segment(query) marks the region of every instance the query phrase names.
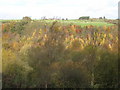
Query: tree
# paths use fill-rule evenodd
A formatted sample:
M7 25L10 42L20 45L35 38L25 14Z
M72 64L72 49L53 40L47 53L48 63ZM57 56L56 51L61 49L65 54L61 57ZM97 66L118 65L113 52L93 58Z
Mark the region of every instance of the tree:
M105 15L103 18L106 19Z
M97 61L94 72L95 72L95 86L97 86L99 88L117 88L118 86L118 55L115 53L109 53L111 52L104 50L100 49L98 50L97 51L97 57L100 57L96 59L98 60Z
M2 68L3 66L2 71L3 69L2 74L2 82L3 88L14 88L12 87L19 88L23 88L27 86L26 80L27 82L27 77L28 73L32 70L28 65L29 64L27 64L21 60L21 59L17 57L15 53L14 54L11 50L7 50L3 49L2 64Z
M66 88L89 88L90 86L88 75L84 68L82 68L80 64L78 62L76 63L72 61L65 61L67 62L63 62L65 63L61 65L60 74L61 79L60 77L61 86L59 87Z
M25 18L24 16L22 20L25 21L31 21L31 18L27 16L25 16Z
M102 19L102 17L99 17L99 19Z
M60 29L60 27L59 23L55 22L53 22L52 26L45 32L44 33L42 38L41 36L42 40L38 43L43 43L42 46L36 47L33 46L33 47L28 50L28 62L31 67L32 67L35 72L34 75L36 76L35 79L39 78L36 84L36 87L42 87L46 88L53 83L51 83L51 78L52 70L48 67L50 67L52 63L59 61L63 61L65 57L65 44L64 46L65 35L64 30Z

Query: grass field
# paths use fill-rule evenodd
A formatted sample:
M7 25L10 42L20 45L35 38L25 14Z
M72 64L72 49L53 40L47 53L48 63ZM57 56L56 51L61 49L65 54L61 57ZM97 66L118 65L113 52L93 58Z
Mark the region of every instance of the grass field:
M89 20L57 20L59 22L66 24L71 24L83 26L93 25L94 26L105 26L106 25L107 26L111 26L115 24L108 23L102 20L91 21ZM43 21L50 22L54 22L55 20L45 20Z
M43 21L47 23L51 23L55 21L62 22L60 23L66 24L70 24L79 25L83 27L86 26L90 25L97 26L111 26L115 24L108 23L103 20L98 20L94 21L88 20L33 20L36 21ZM0 20L0 22L4 22L2 23L9 22L13 22L11 21L15 22L13 21L18 22L21 20Z

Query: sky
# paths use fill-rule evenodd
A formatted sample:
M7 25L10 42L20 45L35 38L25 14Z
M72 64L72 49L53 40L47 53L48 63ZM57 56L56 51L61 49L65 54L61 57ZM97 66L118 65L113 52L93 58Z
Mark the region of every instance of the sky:
M118 4L119 0L0 0L0 19L22 19L22 17L27 16L31 17L33 19L41 19L41 17L46 16L46 18L51 18L56 17L60 18L77 19L82 16L90 16L92 18L97 18L105 16L106 18L113 19L117 19L118 17Z

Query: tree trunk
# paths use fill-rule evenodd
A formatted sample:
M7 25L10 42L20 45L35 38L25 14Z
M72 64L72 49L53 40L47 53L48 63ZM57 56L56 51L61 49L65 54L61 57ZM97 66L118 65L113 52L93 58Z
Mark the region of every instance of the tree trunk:
M48 86L47 82L45 85L45 88L49 87Z
M91 86L94 87L94 73L92 73L92 75Z

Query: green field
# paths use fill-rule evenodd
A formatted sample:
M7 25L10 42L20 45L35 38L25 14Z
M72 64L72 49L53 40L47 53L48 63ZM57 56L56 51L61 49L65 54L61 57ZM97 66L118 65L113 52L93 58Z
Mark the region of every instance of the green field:
M110 26L115 24L113 24L107 23L103 21L102 22L100 21L92 21L94 22L88 21L83 21L75 20L77 21L74 20L72 21L63 21L63 23L73 24L77 25L86 26L90 25L97 26L105 26L103 25Z
M96 21L84 20L57 20L59 22L66 24L71 24L83 26L93 25L94 26L105 26L103 25L110 26L115 24L108 23L103 21L98 20L100 21ZM55 20L45 20L43 21L50 22L54 22Z
M114 25L115 24L108 23L102 20L91 21L89 20L32 20L35 21L43 21L47 23L51 23L55 21L62 22L60 23L66 24L70 24L79 25L83 27L84 26L92 25L95 26L105 26L103 25L108 26ZM0 22L4 22L3 23L15 21L17 22L21 20L0 20Z

